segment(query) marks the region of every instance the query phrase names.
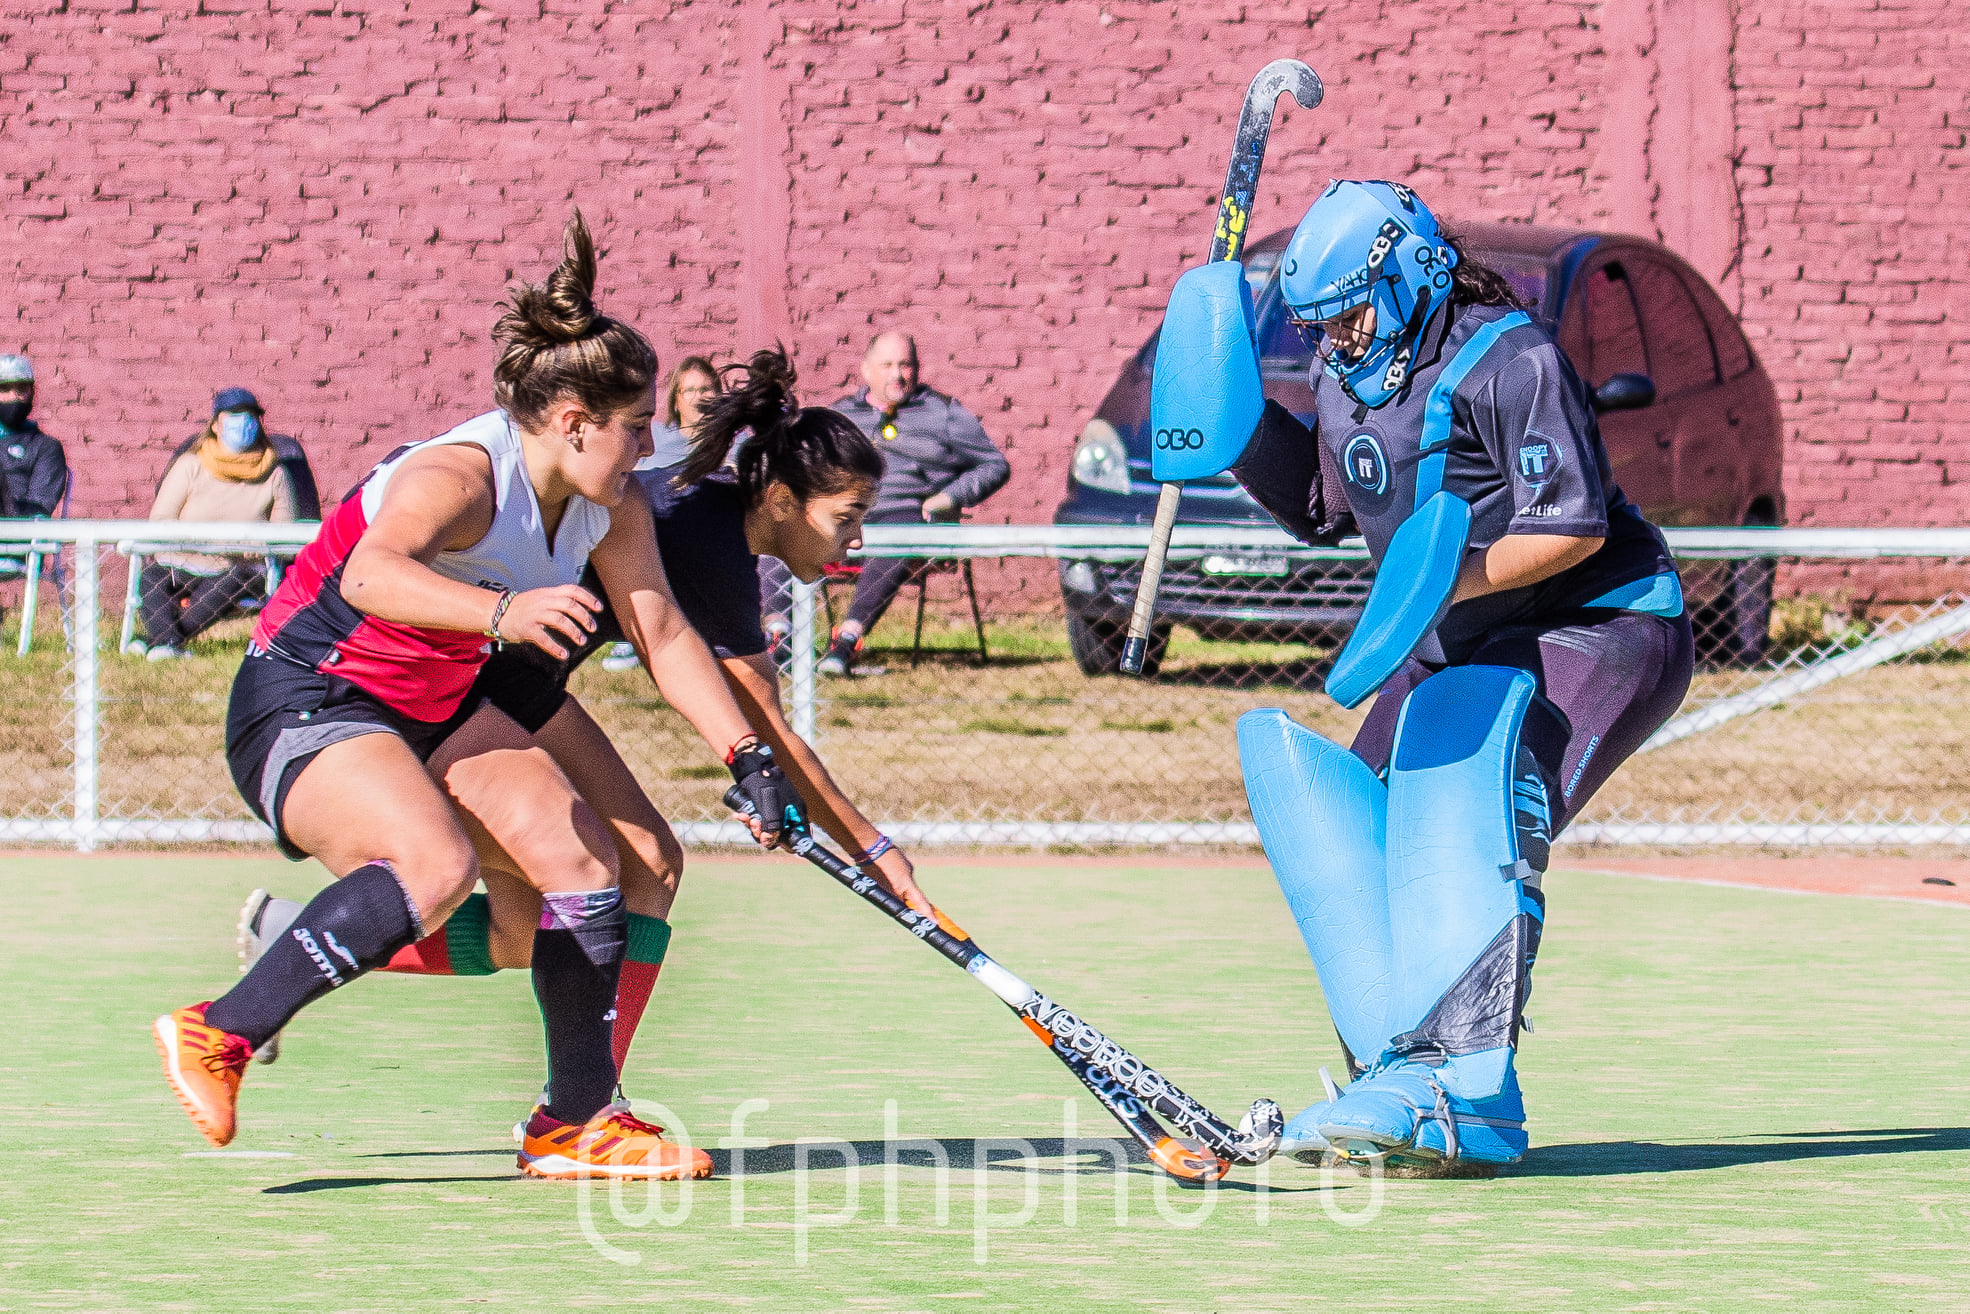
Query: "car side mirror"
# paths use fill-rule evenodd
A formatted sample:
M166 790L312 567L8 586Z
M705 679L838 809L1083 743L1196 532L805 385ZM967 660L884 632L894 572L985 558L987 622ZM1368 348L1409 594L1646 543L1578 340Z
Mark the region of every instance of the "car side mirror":
M1637 373L1616 374L1593 391L1594 411L1601 413L1647 408L1656 400L1656 389L1650 376Z

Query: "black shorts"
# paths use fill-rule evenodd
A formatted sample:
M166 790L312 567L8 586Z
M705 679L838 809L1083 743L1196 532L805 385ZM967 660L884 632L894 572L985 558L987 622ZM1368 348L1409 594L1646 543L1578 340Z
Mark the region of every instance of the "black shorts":
M1550 776L1553 834L1572 821L1612 772L1679 709L1692 677L1694 645L1688 612L1667 618L1641 612L1581 609L1526 623L1502 626L1484 639L1469 658L1469 663L1517 667L1536 676L1541 694L1566 718L1565 734L1546 745L1530 744ZM1388 767L1401 706L1409 693L1438 669L1410 658L1382 688L1353 741L1352 751L1379 775Z
M515 644L499 648L486 662L467 696L467 703L476 706L480 700L491 703L531 735L538 733L560 710L569 697L566 687L573 666L554 660L533 644ZM592 640L581 655L608 640Z
M280 821L286 797L299 773L322 751L337 742L371 733L394 733L422 760L428 760L442 742L477 709L480 700L470 693L453 716L437 724L407 718L352 682L249 649L232 686L227 718L226 754L233 781L254 815L272 828L282 854L297 862L309 855L292 844Z

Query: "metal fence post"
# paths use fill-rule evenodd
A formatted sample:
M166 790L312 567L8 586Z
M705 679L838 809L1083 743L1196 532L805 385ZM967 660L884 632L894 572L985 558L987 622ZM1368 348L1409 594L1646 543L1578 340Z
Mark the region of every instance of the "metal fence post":
M100 732L98 643L100 623L98 542L91 537L79 537L76 542L73 642L73 830L76 850L86 853L95 849L98 829L98 756Z
M815 739L815 703L816 687L815 622L816 601L819 585L805 583L797 579L792 583L791 632L791 657L789 666L791 711L790 724L795 734L811 744Z

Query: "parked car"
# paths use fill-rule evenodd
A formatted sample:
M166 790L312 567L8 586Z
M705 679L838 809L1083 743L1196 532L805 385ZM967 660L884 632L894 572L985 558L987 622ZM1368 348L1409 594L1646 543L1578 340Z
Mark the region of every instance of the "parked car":
M1516 224L1484 224L1463 229L1465 250L1504 276L1528 308L1555 330L1559 343L1590 387L1616 481L1659 526L1782 524L1782 426L1775 390L1733 315L1700 275L1660 244L1636 238ZM1159 663L1172 624L1187 625L1210 637L1338 644L1357 620L1371 581L1365 564L1296 560L1281 556L1229 553L1170 564L1163 578L1148 664ZM1147 524L1152 520L1159 487L1150 475L1149 396L1157 337L1153 334L1124 368L1077 442L1056 524ZM1773 563L1751 561L1685 566L1685 590L1703 646L1712 657L1753 662L1763 655L1771 607ZM1140 567L1064 559L1058 568L1073 651L1081 669L1091 675L1117 670ZM1244 263L1253 283L1264 392L1304 420L1312 421L1311 355L1287 321L1275 268L1291 232L1283 229L1250 246ZM1271 521L1228 473L1185 485L1181 524L1270 525Z

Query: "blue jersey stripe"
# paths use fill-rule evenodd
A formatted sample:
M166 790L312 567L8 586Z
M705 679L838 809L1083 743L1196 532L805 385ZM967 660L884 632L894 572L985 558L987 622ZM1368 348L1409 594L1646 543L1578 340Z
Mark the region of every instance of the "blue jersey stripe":
M1477 329L1442 371L1431 390L1426 407L1419 449L1422 455L1418 466L1413 506L1418 509L1442 488L1453 421L1452 395L1457 387L1499 338L1508 331L1531 324L1530 316L1521 311L1515 311Z

